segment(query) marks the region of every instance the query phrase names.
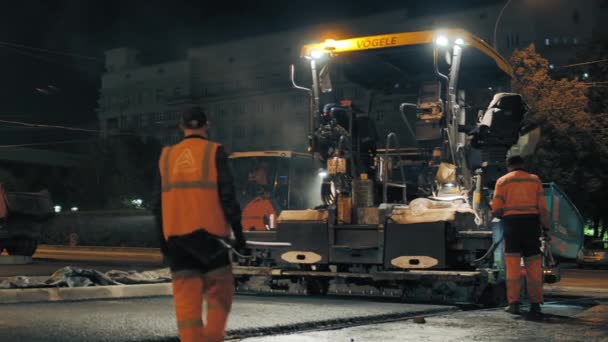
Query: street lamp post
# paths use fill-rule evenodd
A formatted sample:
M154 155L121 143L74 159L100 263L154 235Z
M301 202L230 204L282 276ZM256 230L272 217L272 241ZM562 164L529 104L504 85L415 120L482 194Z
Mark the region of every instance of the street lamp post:
M498 51L497 42L497 31L498 25L503 14L503 13L508 6L511 2L513 0L508 0L500 11L495 23L493 35L493 43L494 49Z

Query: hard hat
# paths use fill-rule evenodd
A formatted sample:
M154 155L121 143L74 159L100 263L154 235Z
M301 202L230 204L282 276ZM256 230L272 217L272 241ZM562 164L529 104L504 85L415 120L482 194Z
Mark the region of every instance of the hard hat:
M182 112L181 123L183 127L191 129L197 129L203 127L207 124L207 117L203 110L200 107L196 106L195 107L191 107L187 109Z
M517 155L513 154L507 158L506 163L508 167L512 167L523 166L525 163L524 159L519 155Z

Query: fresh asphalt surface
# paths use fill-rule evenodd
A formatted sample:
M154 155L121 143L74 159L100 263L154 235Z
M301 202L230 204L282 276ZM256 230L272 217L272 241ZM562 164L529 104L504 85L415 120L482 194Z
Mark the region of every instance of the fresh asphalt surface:
M176 340L177 333L172 299L167 297L153 298L53 303L9 304L0 304L0 341L141 341ZM228 326L229 331L251 331L288 325L317 322L323 322L338 319L434 311L452 311L454 307L434 305L391 303L360 299L292 297L237 296L233 305L233 309Z
M172 301L170 297L155 298L44 303L0 304L0 342L9 341L178 341ZM229 335L248 336L257 330L257 334L277 333L268 329L300 323L300 330L315 330L315 322L326 322L334 319L365 318L372 315L403 314L433 310L445 310L449 313L455 308L444 306L393 303L356 298L336 298L237 296L229 323ZM32 275L45 276L64 266L72 266L97 269L103 271L112 269L129 270L146 270L164 267L157 259L131 255L127 252L118 257L95 252L85 252L81 255L56 255L48 251L28 265L1 265L0 278L21 275ZM339 331L346 331L349 336L354 332L361 337L355 341L372 340L384 340L387 336L378 325L336 331L336 333L302 334L271 338L267 341L351 341ZM562 280L557 284L568 287L608 288L608 270L577 269L570 267L562 270ZM464 332L438 330L428 331L408 325L407 330L418 329L421 337L408 340L442 341L446 333L453 337L459 336L464 340L484 340L495 334L489 330L481 335L468 335ZM484 314L463 313L462 321L446 321L449 326L466 326L471 319L478 322L485 320ZM404 325L386 325L395 333L402 330ZM379 335L365 335L370 331L379 331ZM497 312L496 323L504 318ZM540 340L554 340L543 335ZM262 341L267 339L255 338L251 341ZM524 340L532 335L521 335ZM437 335L432 340L429 333ZM460 317L452 313L448 317ZM310 329L305 328L311 322Z

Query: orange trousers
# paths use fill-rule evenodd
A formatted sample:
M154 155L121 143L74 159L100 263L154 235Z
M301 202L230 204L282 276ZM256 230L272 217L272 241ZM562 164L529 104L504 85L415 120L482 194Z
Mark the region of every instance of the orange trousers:
M205 274L195 271L179 271L172 273L172 280L174 299L179 337L182 342L220 342L224 340L224 333L234 294L234 279L229 266ZM203 319L203 303L205 303L206 311L205 319Z
M526 284L530 303L538 303L540 304L544 302L543 295L542 255L541 254L523 258L526 272ZM509 305L520 301L521 279L521 255L518 253L505 253L506 278L507 292L507 297Z

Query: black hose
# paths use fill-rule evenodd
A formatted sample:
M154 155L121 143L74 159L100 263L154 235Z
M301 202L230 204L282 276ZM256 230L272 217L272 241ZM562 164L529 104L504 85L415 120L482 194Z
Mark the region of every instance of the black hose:
M338 143L338 156L337 154L338 158L340 156L339 153L342 152L342 147L346 137L343 135L341 135Z
M477 259L474 260L474 263L479 263L489 257L496 249L503 239L503 237L502 237L498 240L493 242L489 249L488 250L481 258Z
M230 250L236 255L241 258L250 259L254 258L250 255L244 255L242 254L234 248L232 244L228 242L223 239L219 238L216 239L227 249Z

